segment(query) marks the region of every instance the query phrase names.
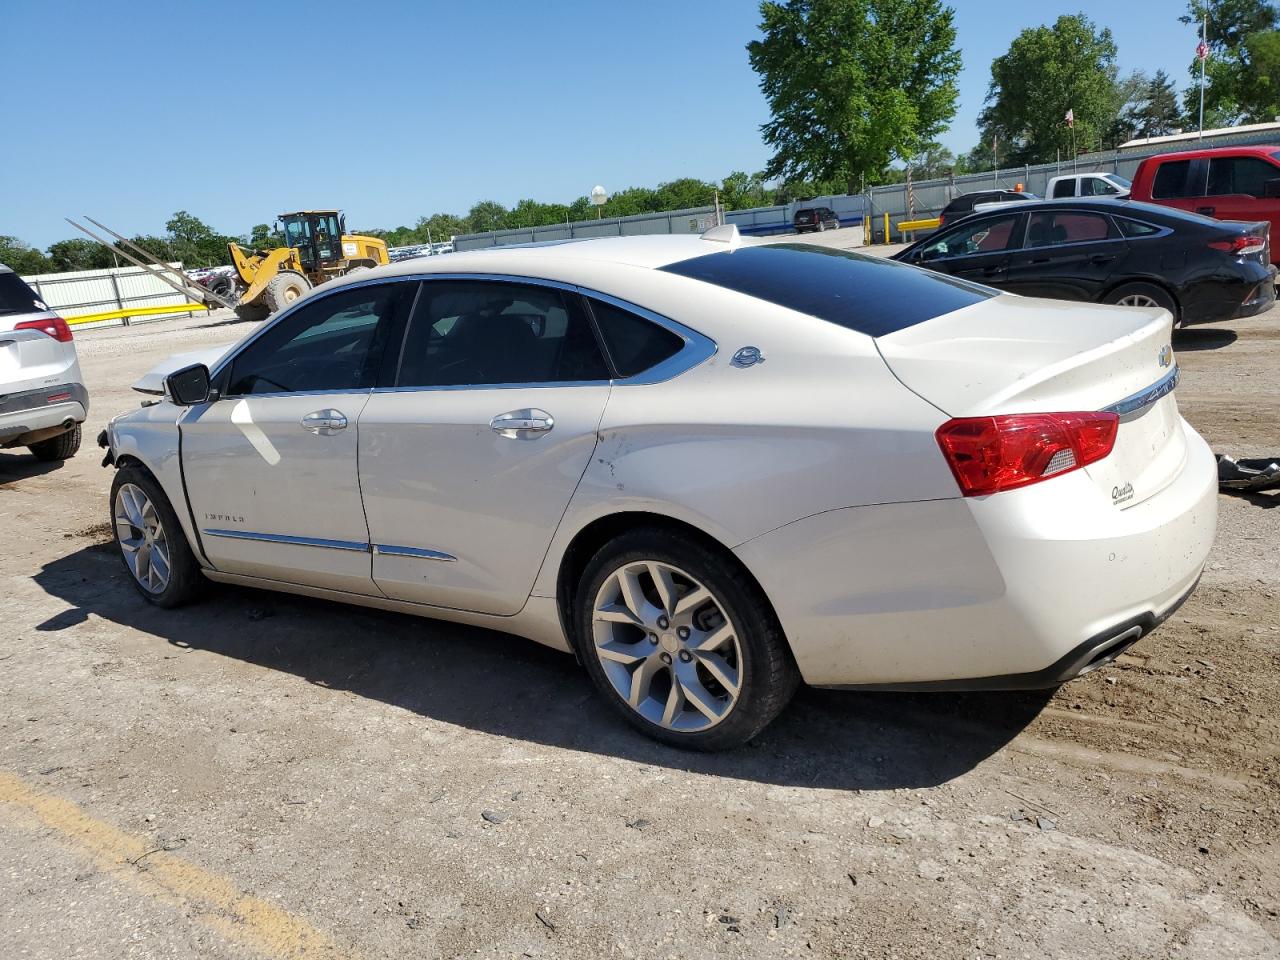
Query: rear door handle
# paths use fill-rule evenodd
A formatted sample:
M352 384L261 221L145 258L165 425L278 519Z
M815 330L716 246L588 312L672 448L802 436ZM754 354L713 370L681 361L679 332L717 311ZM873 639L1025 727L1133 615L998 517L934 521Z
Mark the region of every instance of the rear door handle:
M490 422L491 429L503 437L515 439L534 439L552 429L555 423L554 418L546 411L536 408L525 408L500 414L492 418Z
M1196 208L1196 213L1203 215L1213 217L1215 214L1216 207L1212 206L1204 206Z
M346 428L349 422L341 411L334 409L325 409L309 413L301 419L300 424L303 428L318 435L331 435Z
M1109 263L1115 259L1115 255L1096 254L1090 257L1091 263L1098 265Z

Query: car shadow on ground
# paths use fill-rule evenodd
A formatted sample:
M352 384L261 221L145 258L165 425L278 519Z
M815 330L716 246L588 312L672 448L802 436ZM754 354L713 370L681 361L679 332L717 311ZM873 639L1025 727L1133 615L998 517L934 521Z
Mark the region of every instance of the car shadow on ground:
M0 487L52 472L62 468L65 461L41 461L25 451L11 450L0 450Z
M92 615L156 637L155 657L169 653L164 643L207 651L399 707L433 719L496 735L682 770L789 786L876 790L939 785L965 773L997 752L1039 713L1052 692L968 694L865 694L804 689L775 723L744 749L711 755L672 750L633 731L597 698L584 671L569 656L504 633L288 595L211 584L205 600L172 612L149 606L134 591L110 543L99 543L47 564L35 578L40 587L73 607L37 625L44 632L75 630Z
M1172 341L1175 350L1188 352L1219 349L1230 345L1238 339L1238 334L1232 329L1197 327L1174 330Z

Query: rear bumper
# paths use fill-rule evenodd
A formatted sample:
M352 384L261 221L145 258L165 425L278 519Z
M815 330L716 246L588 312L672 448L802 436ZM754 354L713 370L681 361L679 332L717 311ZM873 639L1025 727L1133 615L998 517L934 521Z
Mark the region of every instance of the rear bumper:
M993 497L882 505L834 511L790 524L738 547L736 552L759 579L778 614L804 679L812 685L893 689L1010 689L1053 686L1107 660L1168 616L1194 588L1215 537L1217 503L1216 461L1204 442L1186 423L1187 460L1177 478L1160 492L1126 509L1115 508L1083 471Z
M1276 287L1277 269L1273 264L1270 268L1270 276L1254 288L1236 313L1236 318L1242 318L1251 317L1270 309L1276 299Z
M86 419L89 404L87 391L82 384L72 383L0 396L0 447L22 446L58 435L61 427L82 422ZM66 398L50 402L49 398L66 394Z

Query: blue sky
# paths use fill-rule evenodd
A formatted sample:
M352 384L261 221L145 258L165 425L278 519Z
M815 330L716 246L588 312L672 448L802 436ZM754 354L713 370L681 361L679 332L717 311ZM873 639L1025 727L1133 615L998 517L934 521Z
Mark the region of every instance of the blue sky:
M231 4L5 0L0 55L11 89L0 152L0 234L16 235L38 247L74 234L61 217L88 214L125 233L160 233L170 213L184 207L224 233L239 234L287 209L341 205L353 227L392 227L440 210L463 213L476 199L570 201L600 182L611 190L688 176L717 180L734 169L760 170L769 156L758 132L768 113L743 46L757 35L758 5L750 0L652 0L624 2L477 0L450 2ZM1064 0L1064 5L993 0L953 0L963 59L959 113L943 141L958 152L972 146L992 61L1023 28L1081 11L1116 34L1122 70L1165 68L1181 85L1196 42L1194 29L1177 23L1183 0Z

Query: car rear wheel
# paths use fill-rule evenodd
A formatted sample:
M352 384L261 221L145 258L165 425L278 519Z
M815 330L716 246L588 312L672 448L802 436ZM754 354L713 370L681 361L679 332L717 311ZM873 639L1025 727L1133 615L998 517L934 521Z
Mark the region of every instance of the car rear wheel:
M1113 290L1103 299L1108 304L1137 307L1159 307L1170 311L1177 321L1179 311L1176 301L1166 290L1153 284L1143 283L1127 283Z
M38 460L48 462L69 459L77 453L81 444L82 436L81 424L77 423L72 429L50 439L31 444L28 449Z
M111 490L111 521L122 561L135 587L144 599L160 607L171 608L185 604L197 596L204 582L199 567L173 509L158 483L148 472L137 466L127 465L117 471Z
M704 750L738 747L760 732L783 709L799 684L799 675L777 619L766 600L731 559L695 539L665 531L641 530L627 533L602 548L585 567L578 594L576 638L580 655L598 690L627 721L651 737L677 747Z

